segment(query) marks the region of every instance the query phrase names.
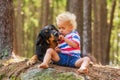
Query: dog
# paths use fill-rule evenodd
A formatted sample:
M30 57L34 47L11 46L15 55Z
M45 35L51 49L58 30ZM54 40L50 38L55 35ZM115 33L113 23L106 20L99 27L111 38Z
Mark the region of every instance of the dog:
M55 26L53 25L49 25L45 26L42 30L41 28L40 34L39 32L36 42L35 46L36 44L36 50L35 55L31 56L33 57L29 59L27 63L27 65L31 65L35 64L38 60L41 61L43 61L43 59L47 49L50 48L54 48L58 45L59 37L59 32Z

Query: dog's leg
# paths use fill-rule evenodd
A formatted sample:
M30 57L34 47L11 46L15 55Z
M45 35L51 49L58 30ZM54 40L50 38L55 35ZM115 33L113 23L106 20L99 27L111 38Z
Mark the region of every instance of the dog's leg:
M31 65L35 64L38 60L38 59L37 55L35 55L30 59L29 60L27 63L27 65Z

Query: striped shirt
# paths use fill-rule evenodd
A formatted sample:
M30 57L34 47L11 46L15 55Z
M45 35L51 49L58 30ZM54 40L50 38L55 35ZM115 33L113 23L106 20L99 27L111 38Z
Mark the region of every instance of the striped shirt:
M77 31L73 30L75 31L73 31L65 36L65 38L67 38L78 44L78 47L76 48L74 48L68 45L65 41L61 41L58 46L61 50L61 53L71 55L69 56L73 56L80 57L80 52L81 54L80 47L80 37Z

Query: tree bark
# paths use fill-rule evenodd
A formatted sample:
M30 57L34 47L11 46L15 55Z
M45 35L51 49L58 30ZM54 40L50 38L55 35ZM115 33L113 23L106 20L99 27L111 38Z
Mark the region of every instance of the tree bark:
M91 53L92 46L91 43L91 3L92 5L91 0L84 0L84 4L83 17L84 20L83 24L84 22L83 27L83 52L82 50L83 55L88 55L86 54Z
M16 27L14 27L14 42L13 49L15 54L20 56L24 56L24 46L23 48L24 44L23 38L24 40L23 32L24 34L23 30L24 26L23 28L24 24L23 26L23 20L22 16L23 18L22 9L22 1L21 0L17 0L17 5L18 3L16 10L16 19L15 17L16 25L15 23ZM21 53L22 53L22 54L21 55Z
M100 45L101 47L100 40L101 42L100 38L101 40L100 35L101 31L100 30L100 15L99 17L100 13L100 9L99 11L100 7L99 0L94 0L92 1L93 3L93 17L94 15L93 20L93 26L92 39L92 55L93 55L97 58L97 62L98 64L101 60L101 54L102 56L101 52L101 48Z
M107 27L108 29L107 22L107 6L106 8L107 5L105 0L96 0L92 1L94 2L93 9L94 7L94 20L93 35L93 49L92 47L93 53L97 59L97 62L99 62L103 64L108 64L109 62L109 53L107 53L107 31L108 33Z
M48 13L49 15L49 0L42 0L41 3L42 1L42 5L41 10L42 8L41 15L41 27L43 27L48 24L48 20L49 16Z
M13 1L11 0L0 0L0 58L4 58L3 57L11 55L13 46L13 28L14 24L13 20L14 16L13 5Z
M101 56L101 63L105 65L108 64L109 64L109 53L107 53L107 41L106 36L107 38L107 33L105 32L108 32L107 27L108 29L107 22L107 4L106 0L100 0L100 26L101 30L100 34L102 34L100 36L101 40L100 38L101 42L100 45L101 43L101 54L104 56Z

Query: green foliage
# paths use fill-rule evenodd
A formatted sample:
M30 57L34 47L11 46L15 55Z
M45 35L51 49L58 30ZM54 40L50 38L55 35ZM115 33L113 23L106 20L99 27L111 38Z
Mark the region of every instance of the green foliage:
M110 58L113 64L119 64L120 65L119 61L120 62L120 56L119 53L120 53L120 10L119 10L119 5L118 4L120 4L120 1L117 1L117 4L115 9L115 13L114 13L113 27L112 26L111 39L110 39L111 46L110 47L112 47L110 48ZM109 3L110 3L110 1L112 2L111 0L109 0ZM109 7L111 9L111 8ZM112 3L111 4L112 4ZM109 5L110 6L110 5Z
M34 52L35 42L36 37L35 36L35 29L39 27L39 11L37 11L40 7L40 0L35 1L37 0L30 0L32 1L26 0L24 0L22 10L24 14L24 24L23 28L24 34L24 42L25 40L24 47L26 48L25 53L24 53L26 57L28 57L32 56Z
M2 80L5 75L4 74L0 74L0 80Z
M24 50L25 53L22 53L27 57L31 57L35 52L35 43L36 37L39 32L41 27L39 26L41 26L40 22L40 18L41 12L39 11L43 11L41 9L42 5L41 7L42 4L41 3L42 0L24 0L22 1L20 2L22 2L21 5L22 8L21 13L22 13L24 22L23 23L23 33L24 33L23 37L24 41L23 46L25 48L25 52ZM52 14L51 14L48 16L53 15L53 17L54 23L50 23L53 24L55 24L55 16L59 14L57 13L63 12L61 11L65 11L66 1L67 0L51 0L50 3L50 8L53 9L54 9ZM18 3L19 1L14 1L15 9L16 12L18 6L19 3ZM49 20L48 22L49 24L51 20ZM17 14L15 17L17 18ZM15 12L15 14L17 13Z

